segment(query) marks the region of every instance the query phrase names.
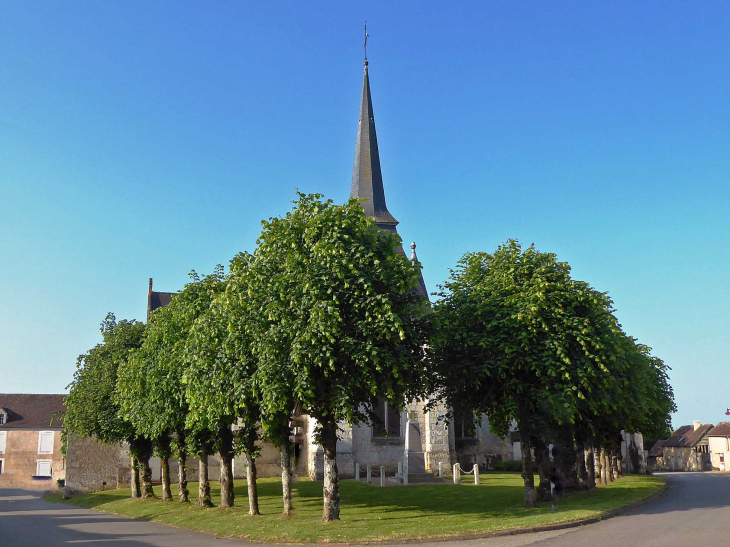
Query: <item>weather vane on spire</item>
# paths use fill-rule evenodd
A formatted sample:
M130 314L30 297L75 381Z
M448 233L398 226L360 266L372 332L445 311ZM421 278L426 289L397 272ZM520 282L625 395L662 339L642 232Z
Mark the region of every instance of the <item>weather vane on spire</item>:
M369 34L367 32L367 23L365 19L364 31L365 30L364 48L365 52L365 62L367 65L367 40L369 36Z

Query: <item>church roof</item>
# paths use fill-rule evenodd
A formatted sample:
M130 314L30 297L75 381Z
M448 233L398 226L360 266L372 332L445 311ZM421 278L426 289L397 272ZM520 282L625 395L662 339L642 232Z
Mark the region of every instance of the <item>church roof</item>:
M388 210L386 204L372 104L368 71L368 61L365 59L361 103L350 196L365 199L362 206L366 214L374 219L377 226L381 229L397 233L396 227L399 223ZM411 243L411 261L418 270L418 283L414 290L428 301L428 293L420 269L420 264L415 253L415 243ZM398 245L397 253L407 256L401 245Z
M384 191L370 89L367 60L365 63L362 94L351 189L351 196L366 199L362 204L367 215L374 218L379 227L392 230L399 223L387 209Z

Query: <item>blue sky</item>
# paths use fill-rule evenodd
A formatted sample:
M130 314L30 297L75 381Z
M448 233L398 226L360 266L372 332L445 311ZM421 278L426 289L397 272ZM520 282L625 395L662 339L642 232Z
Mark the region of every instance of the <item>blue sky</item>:
M674 423L719 422L730 404L729 261L730 211L730 31L730 6L723 2L316 2L118 2L106 1L4 3L0 30L0 392L63 392L74 372L76 356L99 341L98 324L109 310L121 317L144 319L148 277L160 291L180 289L192 268L206 274L241 250L253 250L261 219L286 212L297 188L344 202L349 192L362 77L362 25L368 18L370 76L388 206L406 243L416 240L427 286L434 291L464 251L491 250L510 237L552 252L572 265L575 276L612 295L622 326L669 364L679 409Z

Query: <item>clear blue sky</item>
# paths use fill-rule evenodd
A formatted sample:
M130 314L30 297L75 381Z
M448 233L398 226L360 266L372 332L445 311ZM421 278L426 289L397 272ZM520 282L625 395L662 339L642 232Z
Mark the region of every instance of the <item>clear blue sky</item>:
M76 356L99 341L98 324L109 310L121 318L145 319L147 280L153 276L156 290L175 291L183 285L191 268L206 274L241 250L253 250L261 219L286 212L297 188L344 202L349 192L362 78L362 25L368 18L370 74L387 201L406 243L416 239L428 289L434 290L464 251L491 250L509 237L554 253L573 266L575 276L612 295L622 325L674 368L671 375L679 409L674 424L721 421L730 402L729 284L730 188L730 6L725 2L304 2L117 2L107 1L4 3L0 28L0 392L63 392L74 372Z

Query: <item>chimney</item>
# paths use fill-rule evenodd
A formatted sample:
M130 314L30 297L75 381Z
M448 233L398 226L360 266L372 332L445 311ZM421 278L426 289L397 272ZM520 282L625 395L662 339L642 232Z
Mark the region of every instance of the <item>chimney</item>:
M694 420L693 423L694 429L695 431L701 427L701 421L699 420Z
M153 283L153 278L149 278L149 287L148 294L150 294L152 293Z

